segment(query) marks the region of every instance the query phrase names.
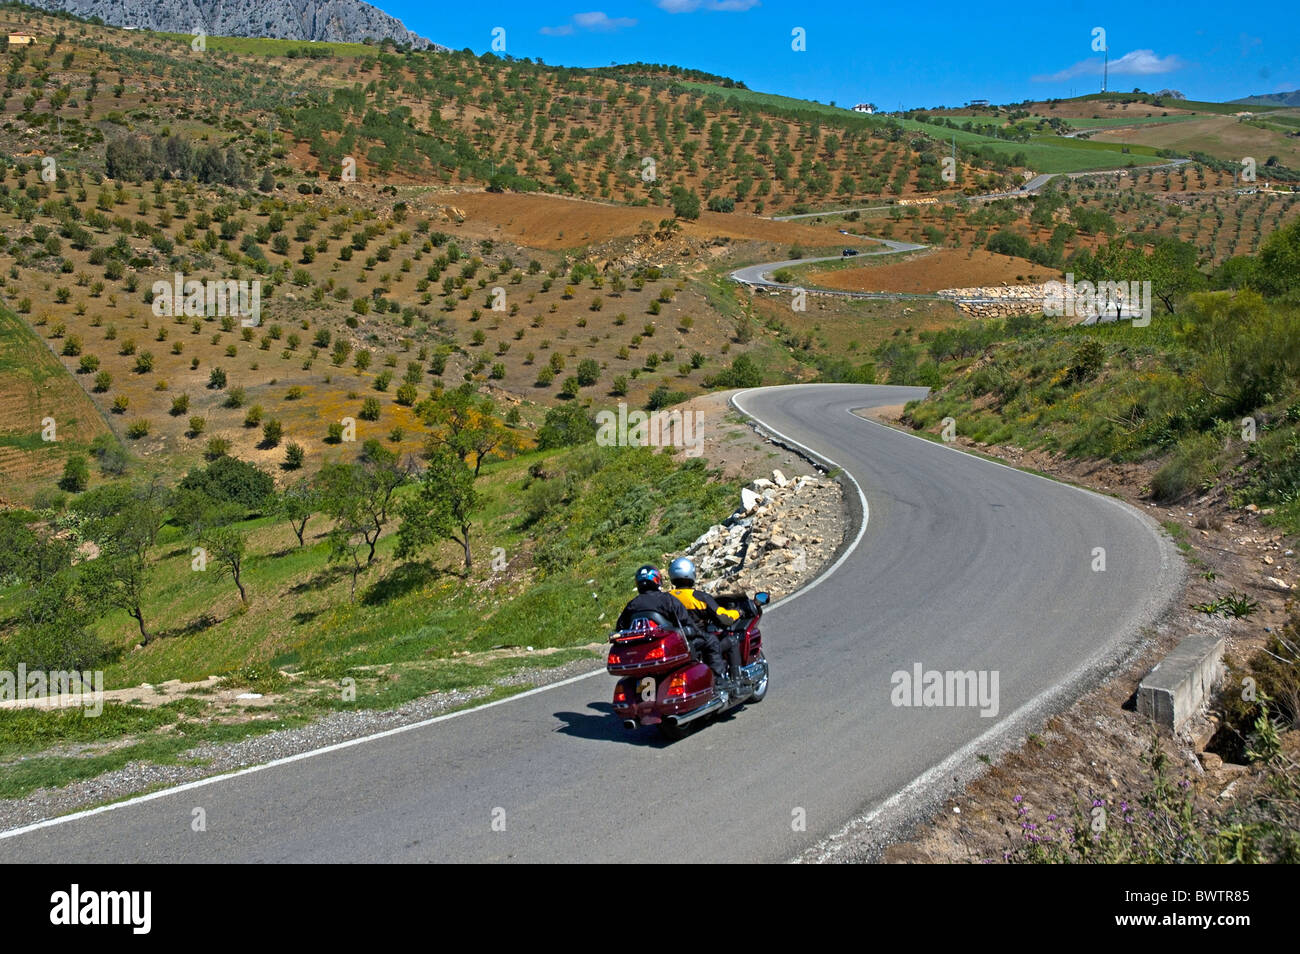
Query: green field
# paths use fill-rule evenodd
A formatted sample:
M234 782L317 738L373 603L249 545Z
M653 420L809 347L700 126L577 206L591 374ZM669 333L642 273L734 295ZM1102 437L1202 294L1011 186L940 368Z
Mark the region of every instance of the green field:
M958 130L910 119L896 119L904 128L928 135L938 140L951 142L955 138L957 144L968 150L988 150L1008 163L1019 154L1023 156L1027 167L1043 173L1064 173L1103 170L1158 162L1157 151L1151 147L1127 146L1117 143L1100 143L1075 140L1057 136L1039 136L1026 143L1011 142L973 132Z

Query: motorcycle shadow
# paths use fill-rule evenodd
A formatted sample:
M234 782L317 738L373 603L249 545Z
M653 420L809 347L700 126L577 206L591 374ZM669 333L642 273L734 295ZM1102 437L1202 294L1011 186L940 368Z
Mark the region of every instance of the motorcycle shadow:
M586 707L591 712L574 712L564 711L552 713L555 717L563 722L555 731L578 738L658 748L672 744L662 737L654 727L643 727L633 730L624 729L611 704L607 703L591 703Z

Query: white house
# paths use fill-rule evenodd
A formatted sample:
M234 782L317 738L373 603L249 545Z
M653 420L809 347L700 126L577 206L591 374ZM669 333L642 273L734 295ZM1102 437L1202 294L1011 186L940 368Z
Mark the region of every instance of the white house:
M876 105L871 103L861 103L852 107L852 110L856 112L868 114L874 114L877 110Z

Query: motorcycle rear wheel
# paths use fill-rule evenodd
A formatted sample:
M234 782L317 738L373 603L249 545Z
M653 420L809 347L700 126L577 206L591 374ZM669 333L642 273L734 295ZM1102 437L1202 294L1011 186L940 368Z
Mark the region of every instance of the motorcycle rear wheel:
M764 662L764 673L755 690L746 701L748 703L757 703L762 701L765 697L768 691L769 677L767 662L761 651L758 658Z

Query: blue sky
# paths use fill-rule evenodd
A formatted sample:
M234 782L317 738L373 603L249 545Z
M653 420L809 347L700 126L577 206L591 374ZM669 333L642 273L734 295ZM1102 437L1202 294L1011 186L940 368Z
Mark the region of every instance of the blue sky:
M504 28L505 53L557 65L596 66L641 60L693 67L743 80L751 88L844 105L871 100L883 109L960 104L977 97L1002 102L1082 94L1099 90L1102 54L1094 51L1094 28L1103 27L1111 61L1110 90L1179 88L1191 99L1224 100L1259 93L1300 89L1300 17L1278 13L1243 15L1252 8L1198 1L1162 4L1057 2L988 6L946 2L838 3L779 0L586 0L541 4L510 0L466 4L405 0L381 0L376 4L416 32L455 49L490 50L493 28ZM792 30L803 28L806 49L792 50Z

